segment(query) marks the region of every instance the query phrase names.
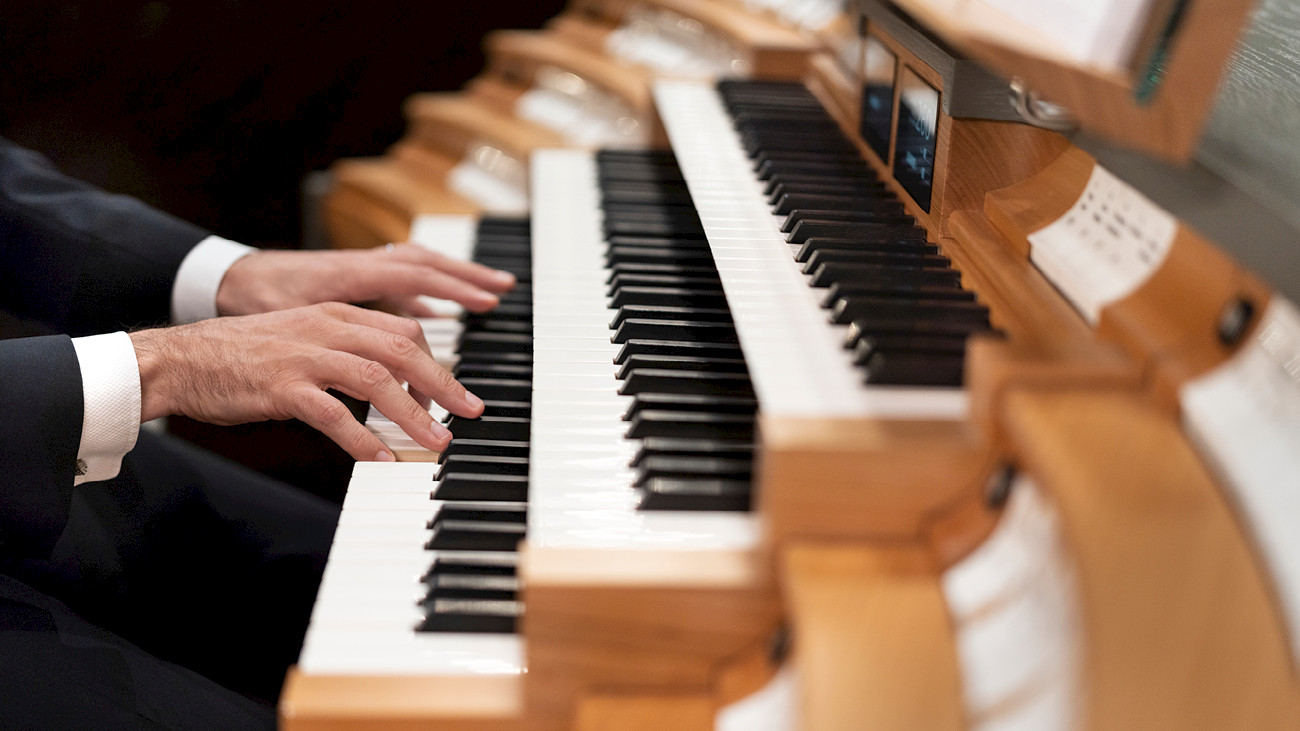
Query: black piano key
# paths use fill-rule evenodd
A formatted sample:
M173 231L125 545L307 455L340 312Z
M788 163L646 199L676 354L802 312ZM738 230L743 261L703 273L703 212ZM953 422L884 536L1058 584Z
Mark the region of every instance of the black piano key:
M465 332L484 333L499 333L518 334L531 336L532 330L532 324L531 320L514 321L510 320L483 320L466 324Z
M668 237L685 237L693 235L703 237L704 233L698 221L674 220L666 218L655 219L606 218L602 225L605 235L648 235Z
M855 250L867 252L892 253L923 255L937 255L939 251L938 245L925 243L922 236L912 240L874 241L857 241L845 239L810 238L802 244L795 255L795 261L805 263L817 252L823 250Z
M655 478L640 488L641 498L638 506L640 510L701 511L746 511L750 509L752 494L751 483L744 480Z
M533 362L533 356L530 342L528 347L520 351L466 350L464 346L460 348L458 365L509 364L527 365L530 369Z
M449 598L435 600L425 607L427 614L417 631L436 632L496 633L514 633L523 610L523 602L515 601Z
M846 333L846 346L855 347L859 339L865 335L902 334L948 336L966 336L976 333L989 331L988 326L959 322L947 322L940 320L925 320L919 321L900 318L858 318L851 323Z
M619 308L632 305L713 309L725 309L727 304L726 296L721 289L710 289L706 290L664 287L625 286L616 288L612 293L609 304L610 308Z
M502 551L514 551L526 532L525 514L523 510L499 510L467 509L448 505L443 507L429 524L432 535L425 547L430 550Z
M704 308L640 305L633 304L619 308L610 324L610 329L616 330L625 321L634 319L645 320L672 320L677 321L686 320L698 322L721 323L732 323L730 310L725 308Z
M609 249L605 256L605 260L609 265L670 264L681 267L694 267L713 266L712 254L708 249L694 248L657 248L637 246L616 246Z
M870 241L874 240L891 241L901 231L915 227L910 223L888 222L860 222L817 219L802 219L786 235L788 242L801 245L811 238L817 237L828 238L850 238Z
M515 600L519 592L520 582L514 574L502 574L487 572L472 573L464 572L444 572L430 575L425 581L430 599L438 597L445 598L453 597Z
M446 425L453 435L453 439L502 440L524 442L529 441L530 431L530 419L517 417L483 417L472 419L452 415Z
M520 320L532 321L532 304L506 304L502 303L487 313L466 313L463 317L465 322L471 323L489 319Z
M629 357L640 354L653 355L733 359L743 358L743 353L738 344L730 343L723 344L717 343L689 341L641 339L627 339L614 358L614 364L623 365Z
M608 180L601 185L602 199L619 203L628 203L652 205L683 206L692 204L688 189L684 183L676 185L653 185L613 180Z
M691 342L722 343L735 343L739 341L732 323L707 322L684 320L658 320L633 318L622 321L612 337L612 342L621 344L633 339L656 340L681 340Z
M872 354L878 351L903 350L915 350L964 354L968 337L964 335L918 335L903 333L888 333L860 336L854 339L849 346L854 350L854 361L856 365L864 366Z
M726 396L645 392L636 395L623 416L624 420L630 421L643 410L679 411L745 415L753 415L757 409L757 400L749 396Z
M988 308L974 302L946 300L913 300L894 298L854 297L838 300L832 308L831 321L838 324L848 324L861 318L900 318L921 321L934 320L948 322L958 322L987 328L989 324Z
M961 280L960 272L953 269L907 267L906 266L861 264L842 262L829 262L819 266L812 273L810 284L815 287L829 287L838 283L867 282L881 281L936 286L957 286Z
M898 213L889 214L875 211L812 210L802 209L796 209L788 214L786 218L781 224L780 229L783 233L791 234L802 222L836 222L911 225L915 220L909 215Z
M439 455L437 460L440 464L453 455L473 455L515 457L528 457L530 452L530 443L526 441L460 438L452 441Z
M618 391L619 395L633 395L650 392L657 393L686 394L748 397L753 395L753 388L748 375L741 373L719 373L683 371L646 368L629 372Z
M462 353L466 351L482 353L487 352L526 352L531 353L532 345L532 334L506 333L487 333L467 332L458 340L458 348Z
M459 554L439 554L430 568L422 577L421 581L428 582L435 576L455 574L515 576L517 573L519 558L517 553L463 553Z
M823 248L812 254L802 268L803 273L812 274L824 263L841 263L940 269L947 269L952 262L942 255L907 252L885 252L861 249L835 249Z
M806 178L798 180L770 182L764 186L764 193L770 206L776 206L784 196L792 194L831 195L848 195L878 198L888 200L897 200L894 195L883 182L864 179L857 179L850 181L844 181L822 178Z
M484 409L481 416L486 417L512 417L529 418L531 414L531 401L510 401L484 400Z
M490 474L524 476L528 475L528 461L526 457L457 454L440 461L440 467L433 480L442 480L454 473Z
M863 160L847 161L836 164L811 161L805 162L792 159L780 160L771 159L759 165L754 176L764 181L777 177L796 176L810 173L853 179L878 180L877 175Z
M753 441L754 419L753 415L720 414L651 410L645 410L637 414L631 421L627 434L628 438L641 439L652 437L693 438L710 439Z
M787 193L780 198L773 207L772 214L786 216L797 210L820 210L861 211L884 215L901 216L904 212L901 202L870 195L833 195L809 193Z
M621 275L627 274L638 275L663 275L696 278L710 278L716 281L719 276L711 261L707 265L697 264L693 265L673 263L616 263L609 266L610 274L606 281L610 284Z
M525 502L528 498L528 479L526 474L520 475L467 472L459 472L445 477L432 492L431 497L436 500L459 501L490 501Z
M452 370L452 374L458 378L495 378L518 379L531 379L533 369L531 364L511 363L463 362L459 362Z
M888 298L947 300L975 302L977 298L973 292L961 289L956 286L916 285L903 282L881 282L844 283L831 285L821 303L822 307L829 309L838 301L845 298L875 297Z
M483 400L504 401L531 401L532 384L531 380L520 379L488 378L467 377L460 380L461 384L471 392Z
M864 366L866 374L863 382L874 385L936 386L960 387L963 382L964 358L962 354L943 353L931 351L877 351L868 357Z
M609 237L606 242L609 247L688 249L693 250L708 249L707 239L692 237L673 237L642 235L619 235Z
M630 163L602 163L597 170L598 180L602 182L611 181L619 181L664 184L679 184L684 183L684 178L680 170L675 164L653 165Z
M629 463L630 467L637 468L645 458L657 456L709 457L724 459L743 460L753 460L753 445L745 442L659 437L651 437L641 440L637 452Z
M721 282L715 270L712 276L702 277L691 277L670 275L621 273L612 278L607 289L607 296L613 297L622 287L643 287L655 289L671 289L676 288L694 291L721 291Z
M637 467L637 476L634 481L634 486L640 487L656 478L709 479L737 479L749 481L752 475L752 459L729 459L713 457L656 455L643 458Z
M676 370L706 372L747 373L745 361L739 358L729 359L651 355L633 355L626 359L617 372L616 377L621 380L627 378L634 370L643 369Z

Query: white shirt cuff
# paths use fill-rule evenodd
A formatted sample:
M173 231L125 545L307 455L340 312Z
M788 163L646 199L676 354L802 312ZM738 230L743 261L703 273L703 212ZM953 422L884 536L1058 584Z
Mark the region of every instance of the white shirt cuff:
M141 406L141 388L138 363L131 339L125 331L72 339L81 372L83 391L83 418L75 484L110 479L118 474L122 457L134 447L140 426Z
M216 296L221 282L229 268L239 259L256 250L251 247L216 236L208 236L191 250L181 263L173 289L171 305L172 321L179 324L217 317Z

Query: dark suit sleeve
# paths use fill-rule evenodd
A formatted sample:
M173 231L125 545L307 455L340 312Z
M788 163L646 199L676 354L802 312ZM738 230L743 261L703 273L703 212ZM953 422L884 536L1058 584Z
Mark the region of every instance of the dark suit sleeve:
M78 336L164 323L169 319L172 284L183 258L209 232L154 209L133 198L108 193L60 174L44 157L0 138L0 308L46 324L59 332Z
M81 374L71 338L61 335L0 341L0 373L4 374L0 392L0 500L0 557L43 557L48 555L62 532L67 519L75 473L83 411Z

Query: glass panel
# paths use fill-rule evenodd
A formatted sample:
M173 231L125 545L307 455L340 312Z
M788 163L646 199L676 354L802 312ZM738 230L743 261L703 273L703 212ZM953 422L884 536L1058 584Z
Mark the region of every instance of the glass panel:
M870 35L865 37L862 74L863 82L860 133L862 138L880 157L882 161L887 161L891 136L894 88L897 58L881 41Z
M940 93L909 68L904 67L900 82L900 101L893 167L894 177L927 213L930 209L935 160Z

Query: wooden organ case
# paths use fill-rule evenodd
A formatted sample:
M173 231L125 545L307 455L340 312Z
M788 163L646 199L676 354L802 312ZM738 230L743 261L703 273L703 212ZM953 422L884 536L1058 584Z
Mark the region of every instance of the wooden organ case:
M339 165L332 220L355 246L414 236L419 213L459 214L516 198L493 185L472 186L490 203L444 203L456 161L488 147L528 181L532 236L533 364L529 523L516 568L523 609L515 653L434 673L330 665L314 647L370 641L312 639L286 687L280 713L285 728L614 729L939 729L1292 728L1300 718L1298 577L1287 486L1296 487L1300 315L1266 283L1100 166L1059 132L1025 123L1009 100L1026 94L951 49L957 45L1000 71L1023 50L934 21L944 2L860 0L817 32L795 32L741 3L582 1L540 35L498 33L489 72L461 95L412 98L408 139L372 165L382 185ZM557 421L555 402L582 390L550 355L574 348L568 319L544 320L578 284L579 246L603 239L590 142L518 118L523 88L545 86L559 68L614 97L643 134L623 147L668 142L719 272L756 397L752 514L656 527L654 517L600 523L619 500L539 485L594 480L595 472L558 472L567 462L604 462L627 451L585 451L570 442L594 427ZM719 28L757 76L798 79L917 226L988 315L988 327L971 328L955 385L875 385L846 395L830 382L862 375L832 364L870 358L861 346L874 316L857 301L835 306L836 330L810 335L836 296L785 289L787 269L800 287L847 258L842 225L864 221L837 192L814 188L795 209L775 216L742 146L750 87L715 85L712 74L657 68L632 53L598 64L620 19L658 12ZM1178 3L1185 28L1149 43L1179 58L1219 19L1241 20L1245 2ZM436 465L359 465L356 478L378 476L427 493ZM541 504L550 491L589 501L579 508ZM797 179L828 154L787 161ZM1180 155L1182 139L1155 152ZM418 180L418 194L390 178ZM783 156L760 149L759 165ZM753 262L775 259L775 274ZM449 652L473 654L473 641Z

